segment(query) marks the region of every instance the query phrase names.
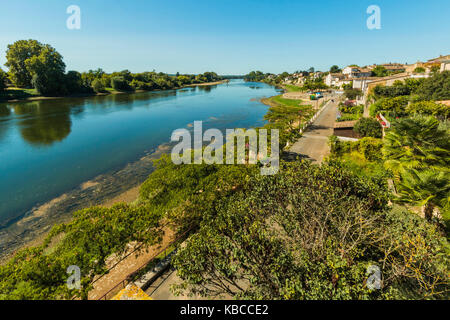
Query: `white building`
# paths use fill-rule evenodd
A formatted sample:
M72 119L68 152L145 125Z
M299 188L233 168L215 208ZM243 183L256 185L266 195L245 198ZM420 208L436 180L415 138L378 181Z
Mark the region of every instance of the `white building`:
M445 60L447 61L443 61L441 64L440 72L449 71L450 71L450 60Z
M351 79L357 78L370 77L372 73L370 69L368 68L361 68L353 66L349 66L345 68L344 68L342 72L343 74L349 78L353 78Z

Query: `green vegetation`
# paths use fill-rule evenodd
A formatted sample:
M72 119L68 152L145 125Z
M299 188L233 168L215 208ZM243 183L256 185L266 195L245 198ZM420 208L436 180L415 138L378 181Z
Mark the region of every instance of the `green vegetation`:
M399 195L398 200L422 207L426 218L431 221L434 208L438 208L443 212L447 211L449 207L450 181L450 131L441 129L439 121L433 117L416 116L416 117L402 119L396 122L392 130L386 135L383 153L386 159L385 166L395 174Z
M289 92L301 92L305 91L305 89L301 87L294 85L285 84L283 87Z
M425 79L421 84L413 93L418 95L420 99L425 100L450 100L450 71L445 71L441 73L435 73L430 77Z
M425 68L421 67L416 67L418 68L415 68L413 72L416 73L424 73L426 72Z
M389 118L393 119L407 115L406 110L409 100L409 96L399 96L394 98L382 98L370 106L370 115L373 117L380 113L380 112Z
M372 76L377 77L385 77L389 75L389 73L387 69L383 66L376 66L372 71Z
M308 78L305 82L303 86L306 90L314 91L319 90L328 89L328 87L324 82L322 77L318 77L320 78L312 79Z
M173 263L183 282L175 288L177 292L197 293L207 297L224 295L247 299L446 299L450 290L449 269L449 244L433 212L436 207L444 219L448 219L450 139L448 129L434 117L417 116L396 121L384 140L368 136L356 142L343 142L334 137L330 139L332 154L327 162L319 166L303 161L281 162L280 172L272 176L261 176L258 165L175 165L168 154L155 161L156 169L141 187L139 201L131 205L119 204L110 208L94 207L76 212L71 222L54 227L41 246L21 250L9 261L0 267L0 299L68 299L75 297L86 298L95 276L106 273L106 259L123 254L131 242L152 245L160 242L164 230L168 225L179 235L191 230L190 236L176 254ZM169 75L152 72L133 74L128 71L106 74L100 69L81 74L73 73L63 75L72 88L79 86L93 88L97 93L106 90L164 89L199 81L212 81L218 77L213 72L195 76ZM314 110L300 101L276 96L263 101L270 105L264 129L280 129L280 147L299 138L299 127L311 118ZM408 95L384 96L376 100L372 111L392 113L398 116L408 116L412 113L436 112L440 115L448 114L427 103L424 111L419 111L421 105L408 104L413 94L420 96L442 81L441 77L433 78L429 84L422 83ZM82 272L82 290L69 290L66 285L67 266L78 265ZM381 290L370 290L367 284L367 269L374 265L380 267L383 278ZM360 120L358 131L363 135L379 136L379 124L372 119ZM422 206L426 220L402 207L389 205L389 201ZM14 81L29 81L46 86L45 77L35 79L17 71ZM393 178L398 194L389 193L387 178ZM358 107L344 105L346 111L360 113ZM44 57L58 57L50 48ZM28 44L28 52L36 46L34 42ZM310 83L320 86L320 79ZM255 79L262 75L254 73Z
M6 88L6 83L7 75L0 67L0 93L3 92Z
M450 107L443 104L438 103L431 101L418 101L408 105L405 110L407 114L416 115L414 114L425 115L432 115L442 121L446 121L450 115Z
M360 89L346 88L344 92L345 97L350 100L355 100L358 96L362 96L363 94L361 90Z
M354 129L354 131L362 137L366 137L381 138L382 136L382 127L380 123L375 119L371 118L362 118L355 124Z
M338 73L342 71L339 67L340 66L334 65L330 68L330 71L328 72L333 73Z
M0 267L0 299L70 299L74 294L85 299L95 275L105 273L106 259L113 254L119 255L127 249L127 245L133 241L150 244L158 242L160 238L160 216L151 206L140 206L136 207L120 204L109 209L98 207L89 208L75 213L72 222L54 227L42 246L21 250L7 264ZM69 290L66 284L67 276L66 269L72 265L80 266L82 277L82 291Z
M286 99L281 96L276 96L271 98L263 100L263 102L271 106L265 118L270 123L264 127L270 129L279 129L280 137L280 149L284 148L288 142L294 142L301 136L299 129L305 123L313 116L314 111L311 105L302 105L302 100Z
M345 101L347 102L342 102L340 103L338 108L341 116L337 119L338 122L359 120L363 115L364 110L364 106L358 106L352 105L354 104L349 101Z
M170 76L164 73L148 72L133 74L127 70L107 74L101 69L93 70L83 73L73 71L65 72L66 66L61 55L50 45L41 43L35 40L20 40L8 46L6 55L7 61L5 65L9 68L8 77L11 82L18 89L0 93L0 100L21 99L27 98L35 94L29 94L26 90L32 88L36 90L37 95L48 96L63 96L77 94L89 94L105 92L112 92L106 88L111 88L115 91L127 92L137 90L163 90L179 88L188 85L219 81L224 79L213 72L208 72L198 75L180 75Z
M174 265L184 283L175 287L180 291L186 291L208 297L226 295L241 299L397 299L445 298L449 288L447 254L449 248L445 238L441 237L433 226L406 212L392 212L387 207L387 190L370 180L358 177L335 162L320 167L304 162L295 162L283 165L279 174L272 176L253 176L246 188L221 201L207 212L198 232L191 237L175 256ZM383 284L381 290L370 290L366 284L366 271L371 264L379 266L383 275Z

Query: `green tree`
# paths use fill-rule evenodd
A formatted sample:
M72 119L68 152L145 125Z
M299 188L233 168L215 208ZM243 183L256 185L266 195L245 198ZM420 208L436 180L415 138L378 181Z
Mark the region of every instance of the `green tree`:
M104 92L105 88L101 80L99 79L94 79L91 85L94 92L99 93Z
M7 76L5 72L0 68L0 92L4 90L5 90L6 86L6 80Z
M415 206L420 206L425 217L428 221L432 221L434 208L437 207L442 210L449 205L450 193L450 170L446 169L442 170L426 169L424 170L408 169L401 175L401 180L397 185L398 196L397 201L404 203L408 203Z
M450 100L450 71L445 71L441 73L435 73L430 77L425 79L417 89L414 93L418 94L421 99L426 100Z
M372 71L372 76L379 77L384 77L389 75L388 70L383 66L376 66Z
M421 67L416 67L418 68L415 68L413 72L416 73L425 73L426 69L425 71L425 68Z
M116 76L112 78L111 79L111 86L114 90L121 91L126 91L130 90L130 87L128 83L123 76Z
M381 138L382 136L382 127L380 123L375 119L371 118L362 118L355 124L354 129L354 131L360 135L362 137L366 137Z
M39 94L46 95L60 95L68 93L65 84L65 64L62 57L54 48L49 45L44 45L39 54L31 57L25 61L25 65L28 71L32 76L32 84Z
M415 117L401 119L393 123L393 127L384 138L384 142L383 153L386 160L384 165L395 173L399 181L401 175L408 169L417 169L432 168L438 170L448 168L450 160L450 135L448 131L439 128L440 124L438 120L431 116L427 117L423 116L413 116Z
M354 100L359 96L362 96L363 94L361 90L359 89L347 88L349 89L345 89L344 94L347 99Z
M418 114L427 115L431 115L435 116L443 121L447 120L450 115L450 107L444 104L438 103L431 101L419 101L409 104L406 108L406 112L413 115Z
M7 61L5 64L9 69L9 73L10 79L13 84L18 87L31 87L31 83L33 75L32 71L28 69L27 60L39 55L44 47L41 43L35 40L20 40L12 44L8 45L8 48L6 52L6 57Z
M330 68L330 73L337 73L341 72L341 69L338 67L340 66L334 65Z
M407 115L406 110L409 100L409 96L399 96L394 98L384 98L380 99L375 103L370 106L370 116L376 116L379 112L384 112L394 117L397 117Z

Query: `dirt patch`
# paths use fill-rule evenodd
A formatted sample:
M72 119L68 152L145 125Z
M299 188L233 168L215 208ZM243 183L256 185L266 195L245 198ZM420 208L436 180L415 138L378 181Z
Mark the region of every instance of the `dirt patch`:
M96 186L100 183L93 181L88 181L86 182L81 185L81 189L84 190L85 190L92 187Z

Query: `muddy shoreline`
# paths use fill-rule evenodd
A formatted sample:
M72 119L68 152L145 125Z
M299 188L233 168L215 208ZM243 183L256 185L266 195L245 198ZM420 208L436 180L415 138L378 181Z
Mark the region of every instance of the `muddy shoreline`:
M39 245L54 225L57 224L68 222L72 219L72 213L78 210L93 206L100 205L109 207L118 202L128 202L136 200L138 196L139 186L147 179L149 174L154 170L153 161L159 158L163 153L167 153L172 146L168 143L159 146L154 152L126 165L125 167L117 171L100 175L93 179L85 182L76 188L53 199L44 204L34 207L20 219L9 226L0 230L0 263L4 263L21 248L32 246Z

